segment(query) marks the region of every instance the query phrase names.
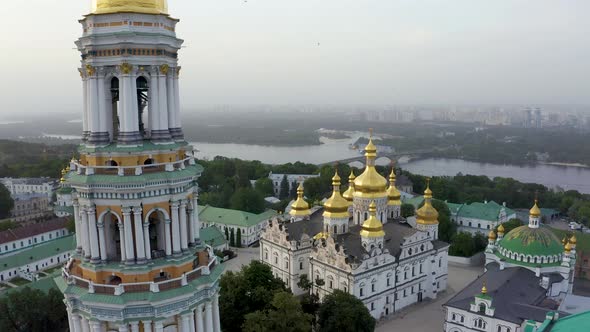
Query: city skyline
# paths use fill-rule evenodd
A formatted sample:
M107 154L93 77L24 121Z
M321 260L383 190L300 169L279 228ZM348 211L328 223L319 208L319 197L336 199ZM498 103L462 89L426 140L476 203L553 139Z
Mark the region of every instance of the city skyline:
M590 55L590 44L582 42L590 24L582 19L590 5L583 1L560 2L544 1L497 1L493 3L458 1L443 4L438 1L357 2L348 0L315 2L304 0L285 5L263 0L220 2L192 2L173 0L169 5L171 15L183 19L178 31L186 41L179 56L185 68L181 79L184 109L202 105L383 104L590 104L590 99L584 90L584 78L590 74L590 63L576 60ZM14 112L29 114L59 110L78 111L82 102L76 97L80 83L76 67L79 62L79 55L73 43L80 26L72 17L81 18L90 11L90 1L70 1L50 2L33 0L26 2L11 2L5 5L8 15L0 24L6 32L18 26L18 32L5 40L6 49L19 50L2 54L8 80L3 83L2 116ZM22 23L22 16L35 23Z

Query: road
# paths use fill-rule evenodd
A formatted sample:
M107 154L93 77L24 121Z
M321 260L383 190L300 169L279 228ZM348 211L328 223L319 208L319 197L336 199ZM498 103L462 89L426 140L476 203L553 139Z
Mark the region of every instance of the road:
M379 322L376 329L377 332L394 331L421 332L432 332L443 331L444 314L442 305L459 291L483 273L483 267L467 267L449 266L448 286L446 292L441 293L439 297L433 301L429 301L414 305L404 309L387 319Z

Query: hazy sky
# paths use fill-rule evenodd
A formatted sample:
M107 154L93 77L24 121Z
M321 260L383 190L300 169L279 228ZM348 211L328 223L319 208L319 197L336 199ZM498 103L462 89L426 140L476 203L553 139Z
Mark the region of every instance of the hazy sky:
M442 103L590 104L590 19L590 1L544 0L246 0L169 0L170 13L181 20L176 33L186 42L179 58L183 67L181 86L183 107L199 105L283 104L387 104ZM0 56L3 79L0 84L0 117L34 111L46 112L79 110L81 102L81 83L76 69L79 65L79 55L73 42L82 32L77 20L90 10L90 0L23 0L2 2L0 25L2 33L2 50Z

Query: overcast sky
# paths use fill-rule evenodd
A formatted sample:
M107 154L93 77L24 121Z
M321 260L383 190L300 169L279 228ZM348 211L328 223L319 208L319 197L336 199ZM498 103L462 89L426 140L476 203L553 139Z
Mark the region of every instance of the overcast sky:
M181 89L183 106L271 104L500 104L590 104L590 1L541 0L218 0L169 0L170 13L181 20L176 33L186 42L179 58L183 67ZM24 112L77 111L81 103L81 83L76 69L79 65L79 55L73 42L82 33L78 20L90 10L90 0L28 0L24 1L3 1L0 23L2 34L0 97L0 116Z

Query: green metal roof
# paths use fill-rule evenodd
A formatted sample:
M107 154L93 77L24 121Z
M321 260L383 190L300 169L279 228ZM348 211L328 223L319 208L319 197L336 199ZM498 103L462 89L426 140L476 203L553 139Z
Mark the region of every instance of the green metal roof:
M551 230L544 226L537 228L531 228L526 225L515 228L508 233L499 241L498 246L519 254L530 255L534 256L537 255L541 256L560 255L564 252L564 248L561 242Z
M532 326L525 326L525 332L571 332L590 331L590 311L580 313L571 315L561 318L554 320L554 315L548 315L547 319L536 329Z
M475 202L470 204L465 204L458 206L452 203L447 203L449 206L449 210L452 207L448 204L453 204L453 206L456 210L457 217L471 218L476 219L492 221L498 221L498 219L501 209L504 208L507 216L515 214L516 212L493 201L490 201L486 203L479 202Z
M50 241L45 242L11 255L4 256L0 256L0 270L5 270L17 268L58 254L74 250L76 247L75 236L73 234Z
M191 165L182 170L178 170L169 172L145 173L141 175L133 176L103 175L96 174L87 176L88 175L82 175L72 172L68 175L67 180L69 184L75 185L98 184L142 184L158 180L173 180L195 176L203 172L203 167L198 164L194 165Z
M156 293L150 292L125 293L117 296L113 295L97 294L88 293L87 289L72 285L68 285L61 276L54 279L55 283L63 293L78 296L81 301L88 302L108 304L117 304L122 305L128 303L142 301L148 301L152 303L180 296L195 292L204 284L212 284L219 279L224 270L224 264L219 264L211 271L210 275L203 275L190 282L185 286L165 291L161 291Z
M228 242L225 238L224 234L215 226L210 226L200 230L200 238L203 242L215 248L216 247L224 245Z
M272 210L268 210L260 214L256 214L238 210L234 210L214 207L208 205L203 207L199 206L199 220L211 223L220 224L243 227L250 227L255 225L274 216L278 215L276 211Z
M457 214L459 210L463 207L464 204L460 204L454 203L445 202L449 209L452 215L453 214Z
M128 147L124 146L120 146L115 143L109 145L104 147L87 147L83 144L79 146L78 151L81 153L101 153L105 152L112 153L123 153L136 152L153 151L174 150L179 149L177 148L188 146L187 142L167 144L155 144L149 140L145 140L142 145L138 146L134 146Z

